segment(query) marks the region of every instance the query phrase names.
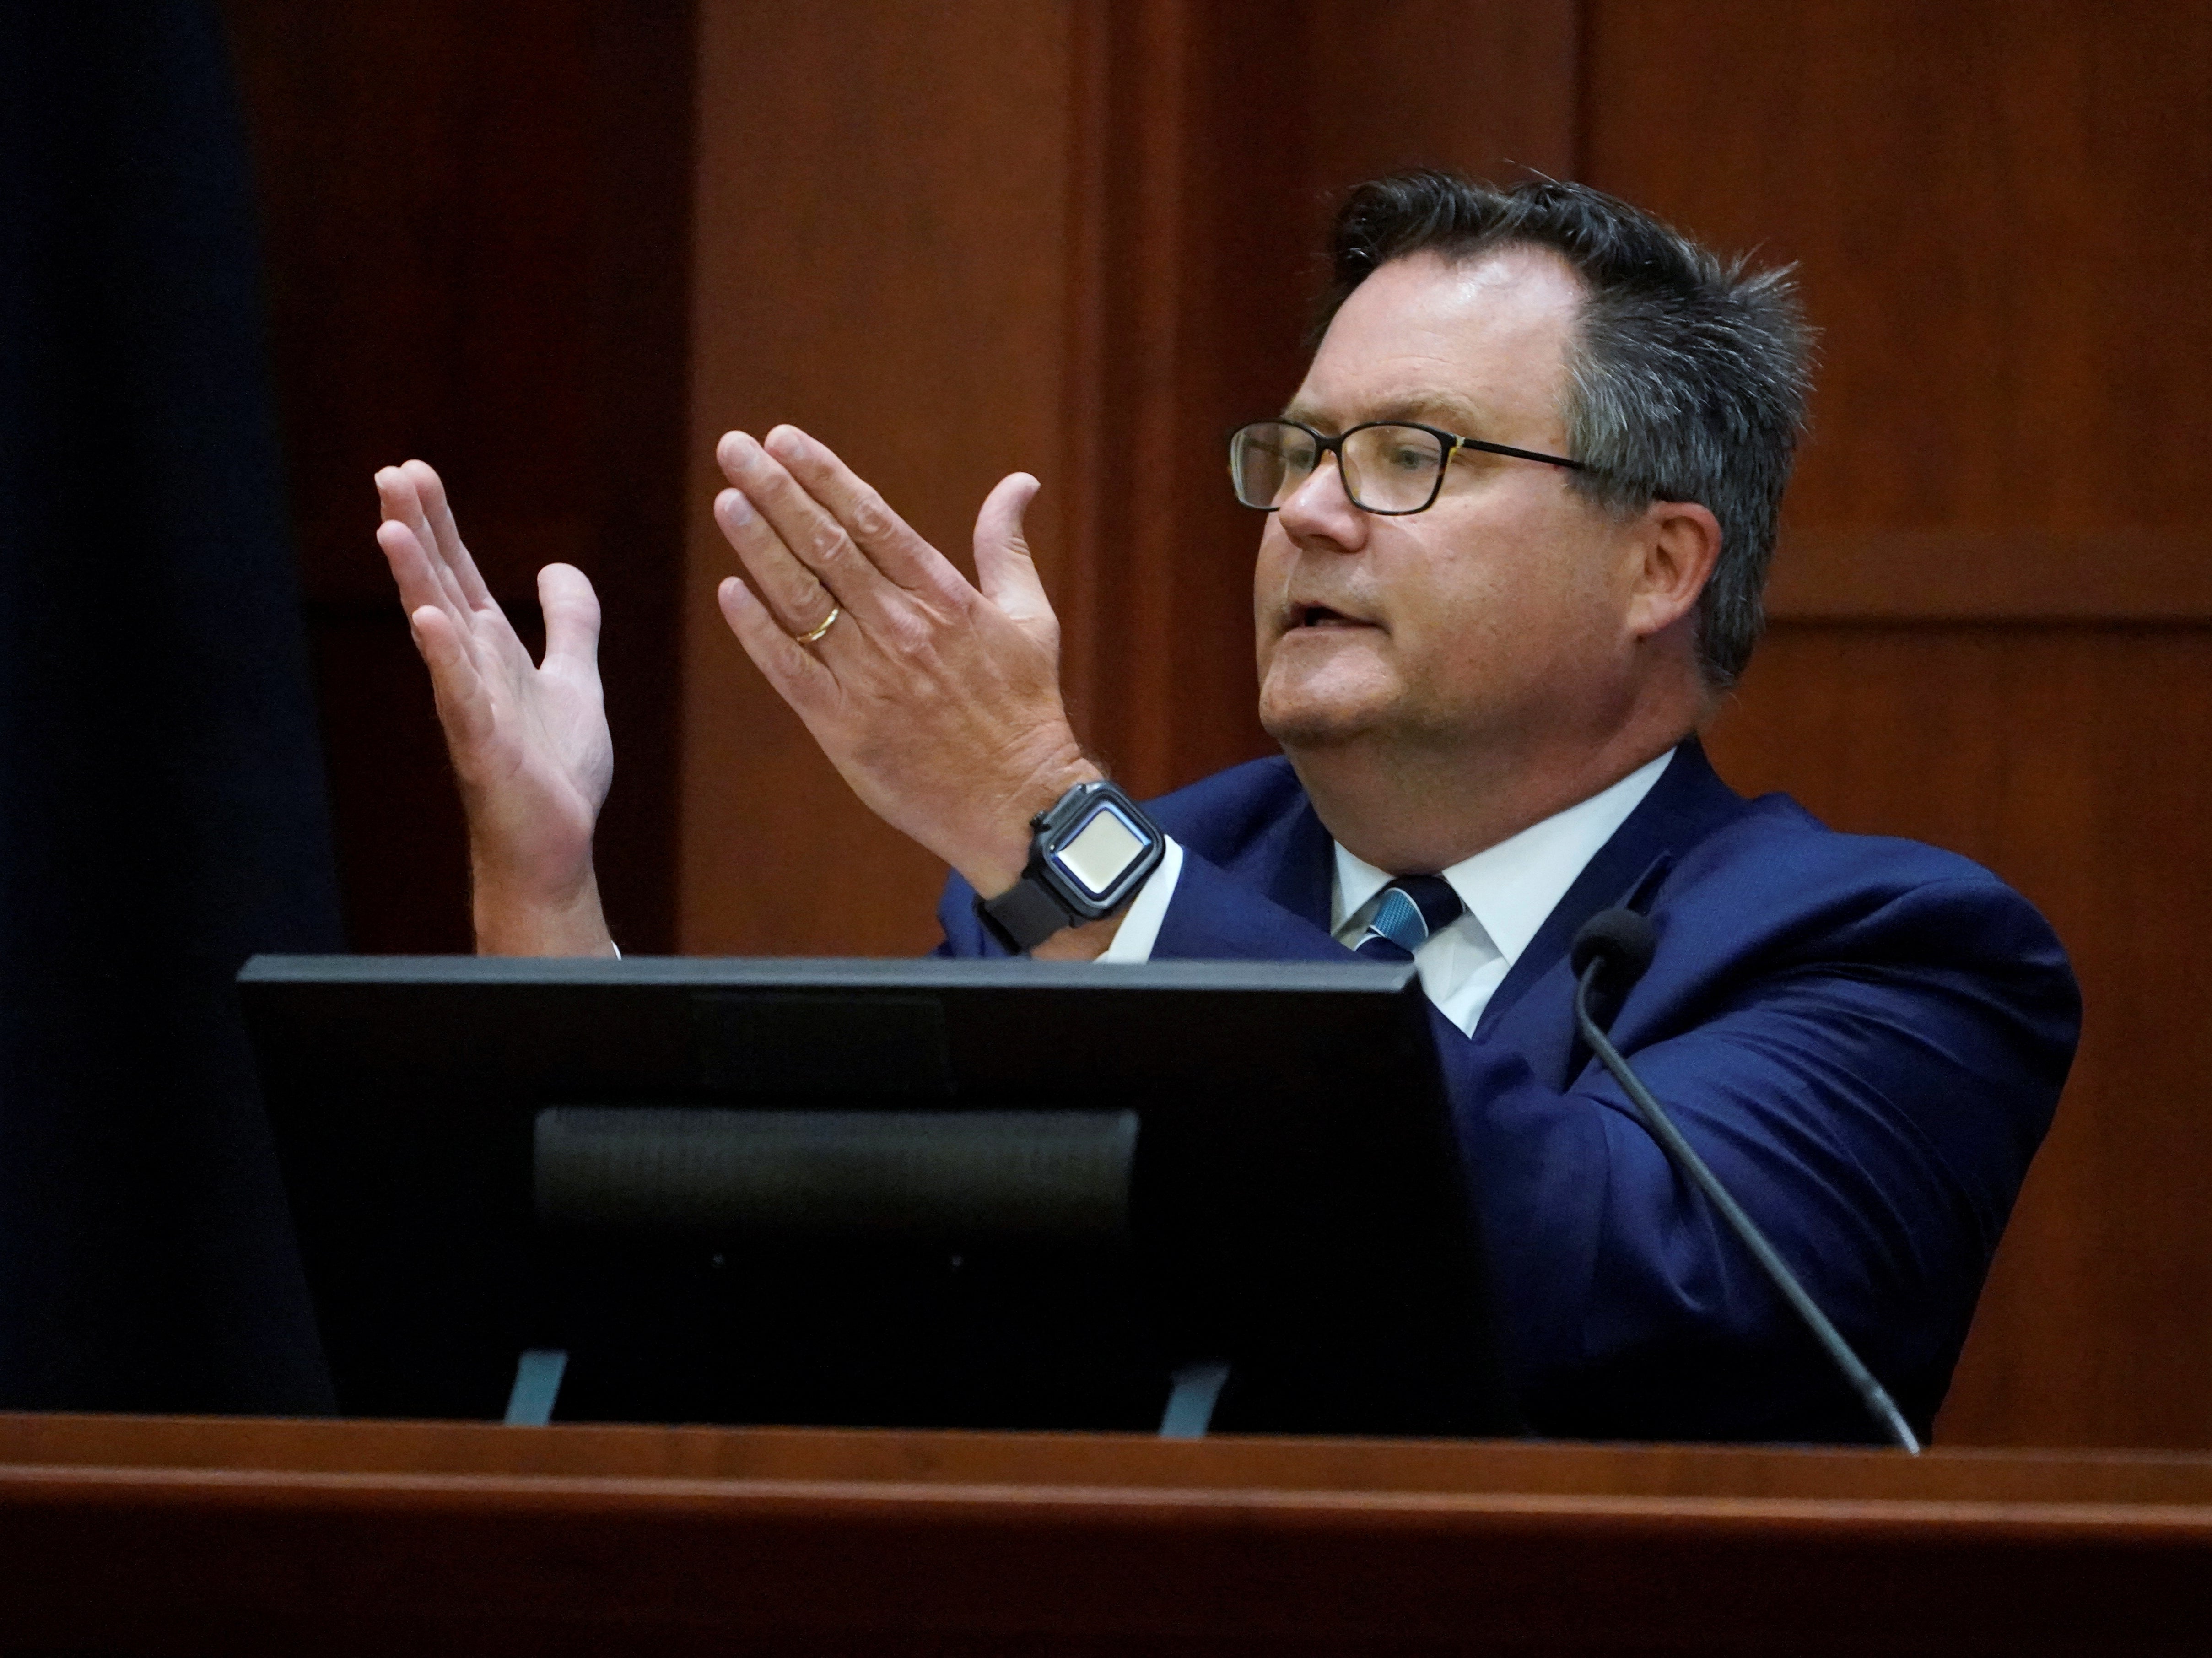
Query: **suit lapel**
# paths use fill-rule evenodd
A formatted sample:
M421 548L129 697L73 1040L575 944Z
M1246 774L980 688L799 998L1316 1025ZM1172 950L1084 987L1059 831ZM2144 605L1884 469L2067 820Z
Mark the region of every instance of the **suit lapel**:
M1591 916L1611 907L1646 909L1680 853L1743 807L1744 802L1715 774L1694 736L1678 746L1672 762L1642 802L1583 869L1495 991L1474 1032L1476 1041L1486 1038L1535 985L1559 980L1558 1018L1543 1020L1543 1029L1558 1039L1538 1046L1563 1048L1572 1044L1572 1028L1567 956L1572 939Z
M1334 876L1334 841L1301 789L1298 796L1299 808L1284 828L1279 854L1269 857L1264 866L1267 869L1267 896L1277 904L1326 931L1329 930Z

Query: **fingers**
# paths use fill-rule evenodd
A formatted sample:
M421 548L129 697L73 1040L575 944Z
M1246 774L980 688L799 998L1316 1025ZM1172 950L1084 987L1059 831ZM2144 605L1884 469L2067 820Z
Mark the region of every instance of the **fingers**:
M795 641L777 616L738 578L726 578L717 590L717 600L725 619L752 660L789 704L804 716L835 693L835 683L829 671L811 650Z
M493 603L489 590L462 541L441 478L427 463L413 459L396 470L411 484L434 541L437 554L452 574L465 603L477 608Z
M1041 488L1038 480L1026 473L1014 473L1001 480L986 500L977 516L974 543L979 586L985 598L1036 639L1057 649L1059 625L1036 568L1024 531L1024 516Z
M714 505L718 526L740 559L757 592L787 635L804 634L817 627L844 601L830 591L824 581L795 556L775 528L757 512L744 491L735 488L721 491ZM848 572L848 587L858 588L857 572Z
M430 674L438 712L457 766L472 748L489 736L495 720L489 695L462 633L453 619L437 605L425 604L410 613L410 632Z
M478 670L514 676L532 670L530 657L459 538L437 473L418 460L380 470L375 477L385 518L376 533L411 619L427 605L448 618L460 647L473 653ZM572 649L580 642L586 668L595 660L598 615L596 599L580 573L569 570L566 582L556 582L560 592L574 593L569 583L581 584L580 606L572 598L568 604L571 620L563 636Z
M791 427L778 427L770 435L773 452L744 433L728 433L718 447L717 459L754 519L749 522L732 501L723 524L764 598L795 633L817 626L831 603L848 610L865 626L882 620L908 592L956 608L974 594L961 574L826 449ZM829 599L813 598L798 573L802 570L822 586Z
M454 595L439 579L434 561L425 550L420 536L402 519L387 519L379 525L375 537L393 576L404 610L410 615L425 606L451 611Z
M877 568L899 586L915 592L939 592L949 583L966 586L956 568L888 507L878 492L853 473L831 450L795 427L782 424L770 431L763 446L767 455L796 481L810 501L823 507Z
M488 587L460 540L439 477L425 463L411 460L401 466L380 469L375 477L384 519L406 527L422 550L426 566L440 592L439 603L459 617L493 604Z
M386 533L385 525L395 525L407 532L420 552L422 569L430 585L432 597L420 602L434 602L459 620L465 620L471 605L458 578L439 552L436 537L414 481L401 467L381 468L375 477L384 522L379 531L380 544Z
M545 645L542 665L550 669L560 664L596 672L596 653L601 625L601 610L592 585L581 571L568 564L555 563L539 570L538 589L544 625Z

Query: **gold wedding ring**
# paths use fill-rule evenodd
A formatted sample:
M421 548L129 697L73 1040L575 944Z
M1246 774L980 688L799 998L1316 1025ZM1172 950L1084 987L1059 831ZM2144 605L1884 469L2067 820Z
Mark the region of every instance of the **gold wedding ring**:
M810 645L822 639L842 614L842 607L833 606L832 610L819 625L808 633L793 635L795 641L803 645Z

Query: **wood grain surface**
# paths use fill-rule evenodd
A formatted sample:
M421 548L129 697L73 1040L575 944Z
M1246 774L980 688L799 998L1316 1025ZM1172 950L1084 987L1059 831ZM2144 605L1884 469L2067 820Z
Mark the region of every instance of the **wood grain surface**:
M454 0L398 0L368 7L301 7L274 0L223 0L258 179L275 375L333 801L345 920L353 948L369 951L468 949L465 841L426 681L375 544L374 470L416 456L440 468L473 555L527 638L536 634L535 571L556 560L579 565L598 586L607 616L600 652L621 766L601 826L602 886L617 933L634 951L672 947L678 664L674 651L684 498L694 33L690 0L550 0L520 15Z
M1063 409L1072 12L1000 0L937 10L835 1L798 9L706 4L702 13L691 409L684 451L690 472L681 642L684 689L680 834L681 947L690 953L915 954L935 941L932 908L944 866L861 807L731 636L713 603L714 586L738 566L709 515L720 480L711 447L722 431L796 423L830 446L932 542L969 570L974 513L998 477L1023 468L1046 482L1030 525L1048 584L1066 569Z
M2206 827L2212 790L2212 551L2200 505L2212 462L2197 434L2212 422L2212 329L2194 295L2212 278L2212 237L2203 217L2166 205L2212 186L2212 13L2197 5L1819 1L1779 11L1731 0L1599 1L1587 14L1583 162L1588 176L1726 247L1797 264L1810 314L1823 331L1814 433L1793 486L1771 592L1779 624L1713 735L1717 762L1739 789L1786 789L1838 828L1930 840L1988 864L2042 908L2074 956L2087 1010L2075 1076L2002 1250L1938 1436L1976 1443L2212 1445L2212 1236L2190 1172L2212 1163L2212 1133L2187 987L2195 941L2212 922Z
M1684 1448L1219 1440L1176 1444L1121 1437L493 1427L456 1424L0 1418L0 1533L14 1591L0 1606L0 1644L163 1653L386 1650L398 1639L423 1652L612 1651L1097 1652L1808 1652L2075 1653L2104 1649L2118 1629L2139 1653L2195 1651L2212 1603L2212 1466L2203 1458L2040 1454L1723 1451Z
M2087 1003L2082 1046L2057 1121L2004 1242L1938 1436L1966 1442L2204 1445L2212 1433L2212 1215L2194 1198L2192 1170L2212 1153L2191 1021L2179 1011L2208 915L2203 825L2212 819L2212 636L2198 627L1784 626L1777 629L1713 736L1716 761L1741 789L1785 788L1838 828L1916 836L1960 850L1994 869L2040 906L2069 949Z

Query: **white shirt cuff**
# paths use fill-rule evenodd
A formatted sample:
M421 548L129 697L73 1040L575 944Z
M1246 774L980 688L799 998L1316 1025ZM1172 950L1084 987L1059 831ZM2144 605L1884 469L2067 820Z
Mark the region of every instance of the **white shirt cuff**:
M1147 963L1178 883L1184 851L1173 838L1164 836L1164 850L1161 862L1149 876L1125 914L1114 940L1097 959L1111 963Z

